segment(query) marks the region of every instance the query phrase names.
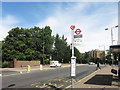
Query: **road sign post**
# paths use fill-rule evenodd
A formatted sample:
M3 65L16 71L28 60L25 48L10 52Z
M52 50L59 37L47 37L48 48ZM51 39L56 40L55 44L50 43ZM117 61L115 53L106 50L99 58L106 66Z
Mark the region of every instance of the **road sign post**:
M76 57L72 56L71 59L71 77L73 77L73 79L76 75Z
M72 88L74 88L74 79L76 75L76 57L72 56L71 59L71 72L72 84Z
M72 84L72 88L74 88L74 78L76 75L76 71L75 73L76 69L76 57L74 55L74 32L75 26L73 24L71 27L72 32L71 36L72 44L72 51L71 64L71 74Z
M74 33L75 26L73 25L70 27L72 31L71 37L72 45L72 51L71 64L71 72L72 84L72 88L74 88L74 79L76 75L76 57L74 55L74 45L77 43L78 44L82 42L82 38L81 40L82 36L81 31L80 29L76 29L76 31ZM76 33L76 35L73 34Z

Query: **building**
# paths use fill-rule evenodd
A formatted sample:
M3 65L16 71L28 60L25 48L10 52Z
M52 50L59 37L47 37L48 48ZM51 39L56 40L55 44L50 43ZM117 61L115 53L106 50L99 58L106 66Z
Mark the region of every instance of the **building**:
M90 51L89 52L90 57L97 58L101 58L101 59L105 57L104 52L105 51L101 51L97 49Z

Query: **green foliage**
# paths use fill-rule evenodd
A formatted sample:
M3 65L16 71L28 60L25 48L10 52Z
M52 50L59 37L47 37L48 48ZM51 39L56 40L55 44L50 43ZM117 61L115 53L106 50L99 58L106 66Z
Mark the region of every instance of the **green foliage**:
M85 52L84 59L85 59L85 63L89 63L90 61L90 59L89 52Z
M83 56L75 46L75 50L76 62L78 63L82 63L83 59L84 59Z
M67 40L64 36L64 34L61 38L57 33L56 37L52 36L52 31L49 26L44 27L46 28L42 28L36 27L28 29L24 28L20 28L18 27L14 28L8 32L8 36L3 40L1 44L2 44L2 57L3 61L13 61L14 57L15 58L18 60L29 60L27 61L36 60L41 60L42 65L44 62L49 63L49 62L46 58L51 55L52 57L52 59L54 59L64 63L69 63L71 60L71 54L70 45L67 44L66 40ZM79 63L84 62L84 56L81 54L77 48L75 48L75 55L77 58L77 62ZM53 49L53 42L55 47Z
M106 54L107 63L111 65L112 64L111 53L112 53L111 50L107 50L107 56Z
M3 68L7 68L8 66L8 62L6 61L4 61L2 65Z
M119 60L118 56L119 57L120 57L120 53L111 52L113 51L111 50L107 50L106 60L107 58L106 62L105 60L106 63L111 65L112 64L117 64ZM117 61L117 59L118 59L118 60Z
M70 48L71 47L67 46L67 42L65 41L68 40L64 38L64 34L62 37L62 38L57 34L55 38L55 40L54 47L55 45L53 53L53 59L58 60L60 62L62 62L62 59L64 63L67 63L70 59L71 55L70 54Z
M0 61L0 68L2 68L2 61Z
M0 40L0 69L2 66L2 42Z
M50 64L50 60L48 59L46 59L42 62L45 64Z
M3 61L7 60L8 61L13 61L14 57L15 58L18 60L43 60L42 58L44 57L45 59L45 56L51 54L52 52L52 48L54 40L54 37L50 34L52 34L52 31L49 26L45 26L47 27L40 29L42 28L37 27L31 28L30 29L20 28L18 27L14 28L7 33L9 34L4 40L3 42L2 40L2 55L3 53L2 57ZM43 53L43 46L44 48L44 56Z
M53 52L53 59L58 60L60 62L65 63L69 63L71 60L71 55L72 57L71 53L72 53L70 48L70 44L69 46L66 41L68 39L64 38L64 35L61 37L57 34L55 38L55 40L54 47L55 45ZM75 50L75 55L77 60L77 64L78 63L82 62L83 58L83 56L79 51L77 48L73 49Z

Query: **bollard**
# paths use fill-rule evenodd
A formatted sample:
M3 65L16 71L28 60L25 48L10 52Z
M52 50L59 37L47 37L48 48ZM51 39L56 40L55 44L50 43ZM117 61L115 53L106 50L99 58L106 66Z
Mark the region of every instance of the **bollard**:
M40 70L43 70L43 68L41 64L40 66Z
M30 71L30 65L27 65L27 71Z

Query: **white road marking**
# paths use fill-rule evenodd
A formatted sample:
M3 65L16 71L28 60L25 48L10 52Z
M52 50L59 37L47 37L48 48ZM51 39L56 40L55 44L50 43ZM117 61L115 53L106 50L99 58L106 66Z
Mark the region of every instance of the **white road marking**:
M16 75L22 75L19 73L20 74L16 73L18 74L12 74L6 75L2 75L3 77L7 76Z

